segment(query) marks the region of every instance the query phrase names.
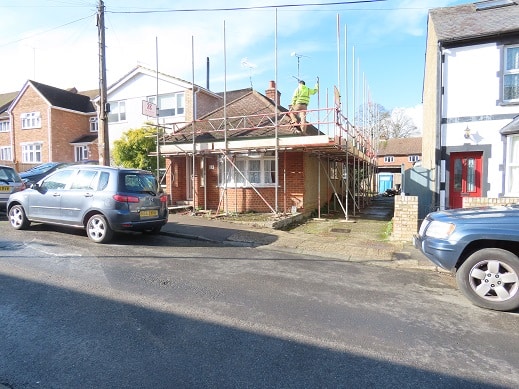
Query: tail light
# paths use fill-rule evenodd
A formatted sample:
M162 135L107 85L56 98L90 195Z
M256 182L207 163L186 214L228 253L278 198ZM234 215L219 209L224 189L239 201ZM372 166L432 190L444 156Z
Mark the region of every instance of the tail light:
M161 203L167 203L168 201L168 196L166 195L161 195L160 200Z
M115 194L113 197L113 198L116 202L129 203L137 203L139 202L139 198L135 196L130 196Z

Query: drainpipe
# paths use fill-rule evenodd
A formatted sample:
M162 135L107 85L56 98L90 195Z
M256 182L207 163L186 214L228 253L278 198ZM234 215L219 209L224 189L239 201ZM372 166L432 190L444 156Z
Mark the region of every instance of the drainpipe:
M435 143L436 143L435 156L435 168L434 177L435 181L434 185L435 189L433 193L433 204L439 204L441 209L445 209L445 204L442 205L442 181L441 183L442 175L442 162L446 157L442 143L442 134L443 126L442 128L443 105L443 75L444 57L442 43L438 41L438 61L437 76L438 76L436 89L437 91L437 121L436 125L437 127ZM445 181L443 184L443 190L445 190Z

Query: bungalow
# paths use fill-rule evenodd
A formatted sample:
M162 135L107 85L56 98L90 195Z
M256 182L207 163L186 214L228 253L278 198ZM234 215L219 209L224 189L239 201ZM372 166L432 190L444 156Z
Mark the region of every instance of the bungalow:
M370 144L353 128L336 107L308 111L309 124L305 134L300 134L290 123L287 109L277 104L280 100L280 94L276 86L273 80L264 94L251 89L235 91L226 106L219 108L165 136L161 141L160 152L166 159L166 190L171 196L172 204L190 204L193 208L235 213L249 212L298 213L310 214L332 200L339 203L347 217L349 198L353 208L362 189L358 184L356 194L349 191L355 176L365 182L364 178L353 172L358 162L374 164L374 153Z

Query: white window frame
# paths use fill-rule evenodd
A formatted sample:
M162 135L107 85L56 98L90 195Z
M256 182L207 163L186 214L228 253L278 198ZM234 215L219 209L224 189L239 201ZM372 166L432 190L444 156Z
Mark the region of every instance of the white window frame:
M411 155L409 156L408 157L408 162L409 162L413 163L418 161L420 160L420 156L418 155Z
M387 163L393 163L395 158L396 157L389 155L391 156L384 156L384 162Z
M506 196L513 197L519 196L519 134L515 134L507 137L507 154L505 173L505 190Z
M10 132L11 128L10 124L10 120L2 120L4 121L0 121L0 132Z
M109 102L110 110L108 114L108 122L111 123L120 122L124 122L127 120L126 117L126 102L125 100L121 100L119 101L113 101Z
M5 161L12 161L12 147L10 146L0 146L0 160Z
M22 151L22 163L42 163L42 148L43 142L34 142L30 143L21 143Z
M74 150L75 162L79 162L90 159L89 158L89 148L87 144L82 144L78 145L74 145Z
M94 132L97 133L98 131L98 118L96 117L90 117L89 120L90 132Z
M511 45L509 46L505 46L503 52L503 62L502 91L502 98L504 102L519 102L519 45ZM515 89L515 92L513 96L507 96L512 94L511 92L507 92L507 86L506 82L507 78L515 78L517 86L513 87L509 85L508 89ZM510 64L507 62L509 50L513 50L517 51L516 56L517 54L516 64Z
M148 96L147 101L157 105L158 109L158 117L166 117L183 116L185 113L185 92L177 92L173 93L158 95L158 103L156 103L156 95Z
M234 163L239 171L239 173L229 161L227 164L227 187L238 187L242 188L253 187L275 187L275 156L257 155L259 156L240 156L235 159ZM218 184L221 188L225 186L224 178L224 159L222 156L218 162ZM243 176L247 178L246 180Z
M21 123L22 129L34 129L41 128L41 116L40 112L25 112L27 113L22 113L20 117L21 119Z

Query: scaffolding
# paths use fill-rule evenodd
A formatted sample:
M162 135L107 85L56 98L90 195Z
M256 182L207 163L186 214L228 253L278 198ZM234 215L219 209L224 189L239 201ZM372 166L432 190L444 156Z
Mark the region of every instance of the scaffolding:
M203 157L217 154L225 160L225 176L233 172L241 177L255 192L268 207L272 214L284 214L291 213L284 204L283 211L279 211L279 151L303 151L318 159L318 198L315 208L319 219L323 208L328 212L341 212L347 221L350 215L354 216L370 203L371 198L376 191L374 176L376 172L376 157L374 143L362 130L355 127L342 113L337 107L307 110L307 134L294 135L288 111L278 107L275 114L271 107L260 113L225 117L214 117L183 123L170 123L168 134L163 135L159 153L164 157L184 156L192 158L191 172L195 172L195 157ZM276 163L275 175L276 179L275 186L276 192L274 204L266 200L256 186L235 163L236 155L250 155L274 151ZM217 213L230 213L223 204L229 188L226 184L222 189ZM332 193L321 193L320 180L327 180ZM207 200L205 192L203 204L203 209L207 209ZM196 209L200 204L194 204L194 196L192 204L186 203ZM193 191L196 188L193 175ZM204 192L208 186L203 185ZM326 203L322 200L326 195ZM335 183L340 182L339 188Z

